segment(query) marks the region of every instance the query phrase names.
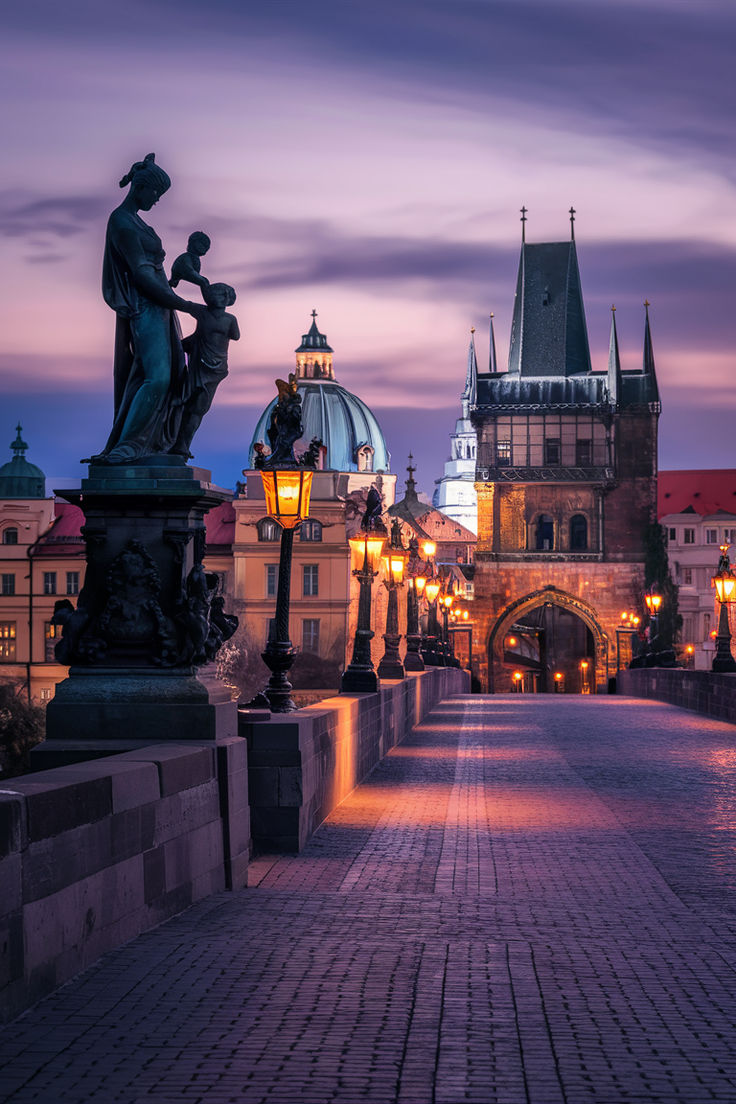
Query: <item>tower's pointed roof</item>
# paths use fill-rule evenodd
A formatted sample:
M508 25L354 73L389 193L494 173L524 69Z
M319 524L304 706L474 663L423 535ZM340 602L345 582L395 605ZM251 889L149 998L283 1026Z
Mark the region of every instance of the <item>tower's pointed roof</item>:
M575 241L532 244L526 242L524 233L521 248L513 315L509 356L509 371L523 377L553 377L562 378L591 372L590 354Z
M616 308L612 305L611 312L611 326L609 346L608 369L608 386L610 401L616 405L621 399L621 367L616 324Z
M648 379L648 401L653 402L659 401L659 394L656 375L652 341L649 314L649 301L645 300L644 304L645 308L645 327L643 357L643 373Z
M22 426L18 422L16 436L10 447L13 451L13 458L0 467L0 498L45 498L45 476L42 470L25 459L25 453L29 447L22 437Z
M334 350L328 345L326 336L320 332L316 323L317 313L314 309L312 312L312 323L307 333L302 335L302 343L294 352L305 352L317 350L332 353Z
M494 313L490 312L490 330L489 353L489 374L498 374L498 369L495 340L494 323Z
M472 326L468 351L465 386L461 396L462 412L462 417L466 420L469 416L470 407L475 405L477 397L477 379L478 369L476 351L474 338L475 328Z

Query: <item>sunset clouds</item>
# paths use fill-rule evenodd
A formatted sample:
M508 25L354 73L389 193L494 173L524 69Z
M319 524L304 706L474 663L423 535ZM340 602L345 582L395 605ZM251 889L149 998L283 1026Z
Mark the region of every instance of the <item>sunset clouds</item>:
M649 298L664 411L661 438L662 466L732 466L731 446L712 431L725 409L733 411L736 243L732 56L736 19L731 3L642 2L592 3L403 0L398 3L291 2L135 3L121 6L32 1L9 14L0 83L6 113L2 126L4 168L0 184L1 288L0 387L9 397L6 432L21 418L35 462L73 475L78 458L99 447L107 416L114 318L99 296L99 271L105 220L122 195L116 183L133 161L153 149L174 185L150 216L172 260L196 227L213 237L204 272L235 284L243 339L231 357L232 374L196 444L198 460L229 486L238 477L257 412L289 366L313 306L335 352L336 376L375 408L389 438L394 470L402 470L409 446L419 456L423 490L440 474L462 387L469 329L475 324L480 357L486 357L488 312L495 311L499 360L505 361L519 244L519 206L529 207L528 240L561 240L569 235L568 207L573 206L594 367L605 367L611 303L616 305L625 368L641 362L642 299ZM62 435L52 429L61 403L73 418L75 395L100 412ZM694 409L684 446L680 427Z

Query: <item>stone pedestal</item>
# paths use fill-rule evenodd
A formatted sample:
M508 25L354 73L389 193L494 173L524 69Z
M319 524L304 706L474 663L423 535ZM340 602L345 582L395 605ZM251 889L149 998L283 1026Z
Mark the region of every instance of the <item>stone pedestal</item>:
M212 661L219 645L234 631L215 589L215 577L206 575L202 567L206 533L204 519L208 510L230 497L229 492L212 485L209 471L188 467L179 457L155 456L133 466L91 465L80 491L59 493L84 511L86 521L82 531L87 548L87 571L76 610L67 602L57 603L56 619L64 628L56 653L58 661L70 664L69 677L59 684L47 710L47 741L112 741L213 740L237 735L236 706L212 677L198 677L197 670Z

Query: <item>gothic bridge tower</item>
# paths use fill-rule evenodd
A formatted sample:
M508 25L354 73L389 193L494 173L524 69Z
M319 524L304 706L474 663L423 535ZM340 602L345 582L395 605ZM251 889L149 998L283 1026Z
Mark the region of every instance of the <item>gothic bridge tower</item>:
M657 431L660 404L646 303L643 367L637 371L621 371L614 308L607 372L592 372L571 208L570 241L532 244L522 239L507 372L478 373L472 420L478 439L476 478L478 517L475 587L477 661L483 687L494 692L509 692L514 670L521 670L526 690L552 691L556 674L567 691L602 690L616 669L616 630L622 608L631 608L643 581L645 532L656 519Z

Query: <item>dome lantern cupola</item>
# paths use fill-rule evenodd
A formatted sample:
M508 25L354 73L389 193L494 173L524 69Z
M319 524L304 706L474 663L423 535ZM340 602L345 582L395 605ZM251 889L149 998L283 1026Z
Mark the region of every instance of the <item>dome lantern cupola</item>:
M29 447L21 437L22 427L18 422L16 438L10 446L14 454L12 459L0 467L0 499L29 499L45 497L45 476L42 470L25 459L25 453Z
M334 381L334 374L332 361L333 351L327 342L326 336L319 331L316 322L317 312L313 309L312 314L313 320L309 331L302 336L302 342L296 350L296 373L297 379L309 379Z

